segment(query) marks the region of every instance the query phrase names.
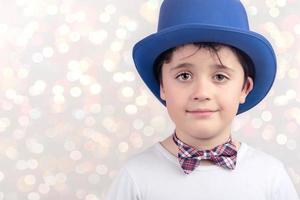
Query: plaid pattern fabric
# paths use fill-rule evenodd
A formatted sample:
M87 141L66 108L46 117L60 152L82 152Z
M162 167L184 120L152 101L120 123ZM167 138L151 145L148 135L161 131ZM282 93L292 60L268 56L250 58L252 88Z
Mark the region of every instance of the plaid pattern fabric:
M213 163L222 167L233 170L234 169L236 165L237 149L233 142L232 143L231 135L230 137L227 141L227 142L221 145L217 146L210 150L198 150L188 145L183 142L176 136L176 132L174 130L173 139L176 145L177 144L179 150L178 155L178 159L181 166L185 174L188 174L192 172L195 168L199 166L200 162L200 161L204 159L213 161Z

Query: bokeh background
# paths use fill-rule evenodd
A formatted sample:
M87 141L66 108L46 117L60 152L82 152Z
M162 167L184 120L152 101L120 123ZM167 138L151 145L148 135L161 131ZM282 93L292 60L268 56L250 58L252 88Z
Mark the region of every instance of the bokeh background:
M60 199L104 200L108 189L118 170L128 158L170 135L174 127L165 109L146 87L140 78L134 66L131 54L133 45L142 38L156 31L158 15L161 0L6 0L0 0L0 180L0 199L11 200L21 199L36 200L43 199L47 200ZM258 105L251 110L238 116L233 124L233 137L271 154L284 162L287 170L300 195L300 116L300 0L243 0L249 16L250 25L252 29L265 35L273 45L278 57L278 70L276 80L268 96Z

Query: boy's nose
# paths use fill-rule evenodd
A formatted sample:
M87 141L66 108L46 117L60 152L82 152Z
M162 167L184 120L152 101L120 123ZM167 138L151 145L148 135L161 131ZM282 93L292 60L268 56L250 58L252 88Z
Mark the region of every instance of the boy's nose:
M203 78L194 82L193 89L193 91L192 96L193 100L209 100L211 98L212 88L210 85L210 84L207 79Z

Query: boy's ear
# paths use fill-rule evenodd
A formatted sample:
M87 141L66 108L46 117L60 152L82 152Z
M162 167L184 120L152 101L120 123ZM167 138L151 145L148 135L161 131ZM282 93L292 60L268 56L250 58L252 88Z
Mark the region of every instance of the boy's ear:
M244 89L243 87L242 92L240 98L240 102L241 104L245 103L247 95L248 95L253 88L254 85L253 80L251 77L248 77L246 83L244 85Z
M161 83L160 85L160 98L164 100L166 100L165 97L165 92L163 87Z

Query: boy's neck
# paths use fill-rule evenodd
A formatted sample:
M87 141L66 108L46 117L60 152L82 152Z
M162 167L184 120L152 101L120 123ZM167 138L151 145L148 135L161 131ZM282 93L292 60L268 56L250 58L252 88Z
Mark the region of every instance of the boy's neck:
M225 129L224 129L223 133L221 133L212 137L208 138L200 139L187 134L182 133L181 130L180 130L176 128L176 135L180 140L186 144L195 148L199 150L208 150L212 149L217 146L223 144L228 141L228 140L231 135L230 133L231 133L230 127Z

